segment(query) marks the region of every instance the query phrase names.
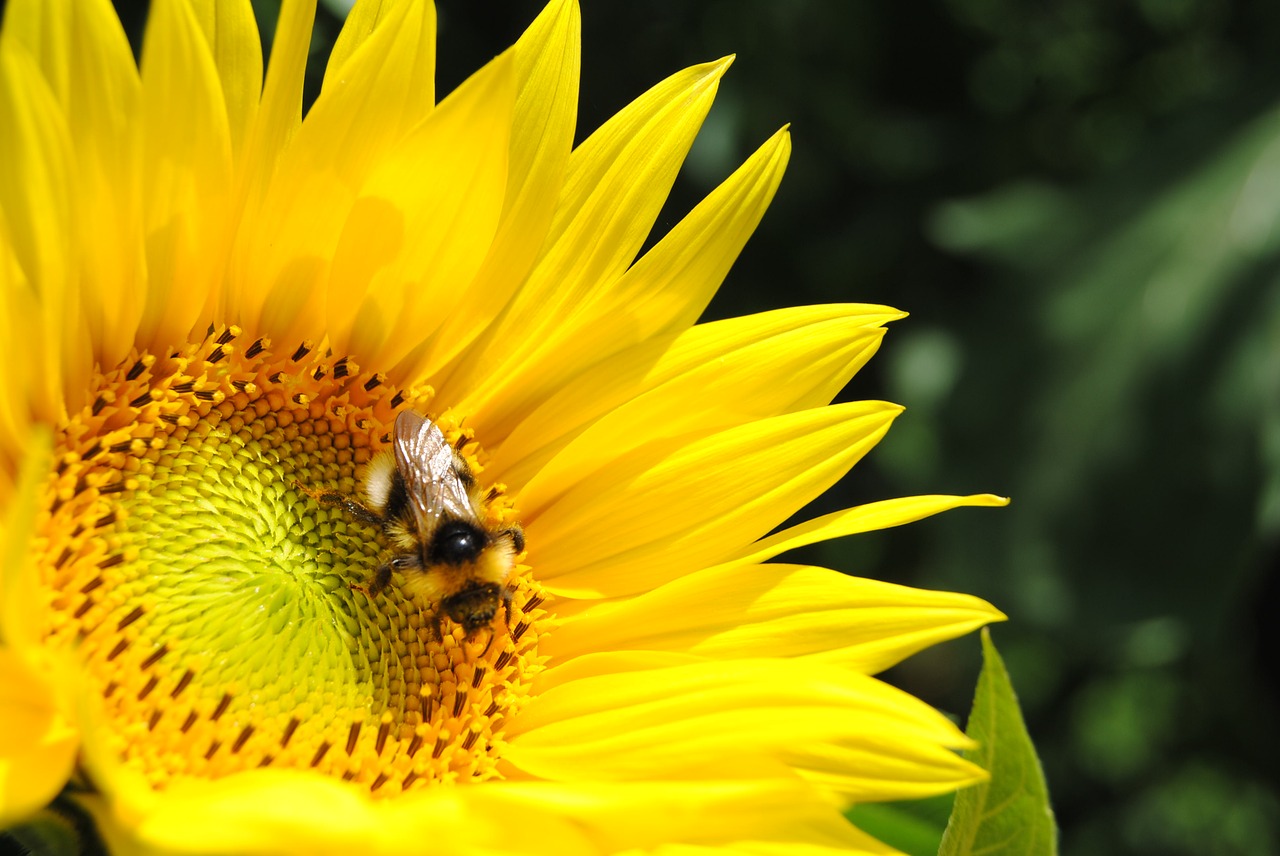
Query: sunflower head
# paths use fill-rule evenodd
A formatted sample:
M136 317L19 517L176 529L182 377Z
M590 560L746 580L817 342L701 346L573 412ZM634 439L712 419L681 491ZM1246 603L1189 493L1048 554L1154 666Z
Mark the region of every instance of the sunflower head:
M966 740L943 716L869 676L921 648L1002 617L978 599L899 587L768 560L801 544L907 522L958 505L1001 505L995 496L905 498L850 509L776 532L778 525L836 481L881 438L901 408L882 402L829 403L902 313L864 304L805 307L695 325L774 193L790 150L784 127L646 253L639 254L729 61L683 70L652 88L574 148L579 12L572 0L552 1L518 43L437 103L432 84L436 17L429 2L358 2L331 54L321 94L303 117L301 90L314 4L284 2L265 79L250 3L154 0L138 65L107 0L10 0L0 45L0 343L15 359L0 397L0 672L0 822L19 822L46 804L92 820L112 849L189 852L402 850L412 841L476 852L609 852L666 846L818 844L877 849L838 814L842 804L944 793L983 776L954 753Z

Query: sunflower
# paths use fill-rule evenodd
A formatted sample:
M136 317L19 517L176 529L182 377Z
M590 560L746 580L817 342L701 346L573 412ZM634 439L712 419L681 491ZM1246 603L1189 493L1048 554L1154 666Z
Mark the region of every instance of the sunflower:
M768 561L794 547L913 520L960 505L1002 505L993 495L912 497L856 507L778 531L781 523L843 476L883 435L901 408L878 401L829 404L902 312L860 303L794 308L705 324L695 323L771 199L790 153L784 127L649 250L636 258L730 61L694 66L662 81L573 148L579 64L579 12L573 0L553 0L520 40L438 103L433 89L435 18L430 2L367 2L354 7L329 60L321 93L303 120L300 100L315 3L284 2L266 77L250 2L153 1L139 66L107 0L9 0L0 45L0 345L7 361L0 396L0 824L20 823L51 802L92 822L111 849L129 852L578 852L830 849L887 852L841 817L848 804L946 793L984 776L955 753L967 740L943 715L870 676L922 648L1003 617L985 602ZM451 463L419 489L465 488L469 530L502 579L465 621L447 608L443 578L474 587L465 562L402 568L409 533L386 524L368 488L369 470L401 444L397 414L417 413Z

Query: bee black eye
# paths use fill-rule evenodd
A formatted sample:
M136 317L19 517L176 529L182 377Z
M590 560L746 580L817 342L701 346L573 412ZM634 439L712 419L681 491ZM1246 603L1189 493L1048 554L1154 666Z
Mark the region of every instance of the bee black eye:
M463 521L455 521L445 524L437 533L431 544L431 557L433 561L451 564L458 564L475 559L483 549L486 543L486 536L476 527Z

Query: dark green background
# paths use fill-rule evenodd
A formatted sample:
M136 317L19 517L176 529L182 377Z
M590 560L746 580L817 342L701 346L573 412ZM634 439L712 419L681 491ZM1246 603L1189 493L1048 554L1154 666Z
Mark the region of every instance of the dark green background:
M909 408L879 448L817 510L913 493L993 491L1014 497L1007 510L961 510L905 528L828 544L799 558L867 576L979 594L1008 612L1012 621L995 629L1045 764L1067 855L1280 853L1277 663L1262 654L1278 641L1274 621L1280 479L1280 4L1190 0L930 0L923 2L760 0L685 2L585 0L581 136L667 73L731 52L739 55L658 228L664 231L782 123L792 122L795 154L778 198L708 314L717 318L802 302L883 301L913 313L893 327L880 354L844 393L847 398L885 397ZM445 92L517 37L540 3L441 0L439 88ZM943 709L961 715L968 707L978 664L978 640L970 638L921 654L888 677ZM315 82L339 22L324 9L317 30ZM121 8L136 40L146 3ZM275 3L257 2L267 38Z

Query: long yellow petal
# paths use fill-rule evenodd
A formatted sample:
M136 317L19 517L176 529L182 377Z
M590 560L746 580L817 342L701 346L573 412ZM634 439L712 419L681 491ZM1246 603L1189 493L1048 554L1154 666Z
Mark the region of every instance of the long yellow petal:
M651 778L715 778L718 769L737 770L745 759L777 759L852 801L923 797L982 780L983 772L951 751L972 744L948 719L909 695L859 673L793 660L782 669L776 659L703 662L556 683L555 668L546 671L538 695L511 722L504 758L526 773L549 779L623 781Z
M35 62L18 41L6 37L0 41L0 144L0 209L3 213L5 237L19 269L7 275L11 288L21 285L29 290L26 298L11 294L11 302L26 302L32 311L20 317L27 328L25 350L14 351L22 356L14 362L13 371L31 374L17 385L28 389L28 405L35 417L53 423L66 415L65 391L71 389L76 400L83 396L92 362L79 301L79 281L73 239L76 229L74 197L75 166L67 125Z
M269 225L261 219L267 191L275 174L282 154L301 123L303 82L315 12L315 0L283 0L260 104L249 131L242 168L238 171L234 207L241 215L224 286L211 296L208 315L240 323L258 319L262 297L257 291L257 276L248 269L249 255L259 231ZM250 300L253 307L245 309Z
M458 360L453 370L439 384L440 395L458 402L459 409L472 414L471 422L482 435L501 441L514 425L487 417L489 400L507 383L506 378L561 342L561 329L594 290L620 275L634 258L659 211L681 163L711 103L727 60L688 69L666 80L609 121L572 154L559 207L543 253L532 273L495 321Z
M1009 504L1008 498L987 494L965 496L929 495L884 500L830 513L783 530L744 548L733 557L733 561L763 562L786 551L840 537L899 526L958 507L967 506L1002 507Z
M145 285L140 219L139 75L125 35L108 0L14 0L6 9L5 38L18 39L37 61L66 121L76 164L75 206L78 211L94 213L75 218L78 274L95 285L82 294L93 357L104 366L116 365L131 347L142 311Z
M508 439L493 451L492 476L515 486L524 486L540 468L589 425L634 398L761 342L790 338L801 341L809 332L847 323L857 328L870 329L901 317L902 313L887 307L861 304L833 304L790 308L699 325L674 336L659 337L633 347L583 371L553 393L517 427ZM747 405L743 410L743 419L775 414L781 411ZM793 400L791 409L817 405L822 393ZM783 389L773 391L781 397L788 395Z
M254 330L268 330L274 340L290 344L323 334L328 314L329 265L361 187L390 150L430 114L431 106L420 91L408 92L403 82L431 74L434 66L435 13L430 3L402 2L390 7L371 33L357 42L338 73L331 78L282 153L260 204L252 207L246 215L233 274L237 320Z
M487 256L499 223L507 181L506 165L514 94L512 58L506 53L475 74L446 99L425 122L387 156L369 178L349 216L331 267L329 332L335 348L368 365L392 366L452 313Z
M687 444L678 439L655 442L621 457L594 473L569 482L547 482L521 496L531 558L551 592L572 597L598 598L635 593L720 560L771 529L835 482L882 437L901 407L881 402L856 402L788 414L743 425Z
M530 497L537 497L543 484L567 484L646 444L682 438L688 441L755 420L826 405L875 352L883 336L883 329L861 327L857 318L844 317L805 326L718 353L619 406L584 431L534 475L525 489ZM496 469L495 476L517 485L523 479Z
M229 133L233 154L237 159L245 148L247 137L257 112L263 85L263 62L258 28L250 0L189 0L207 42L216 67L228 119Z
M580 57L580 16L576 0L555 0L545 8L513 48L518 93L511 125L507 191L501 224L483 268L468 288L459 291L457 307L446 316L440 329L397 368L397 376L410 381L436 374L490 323L522 282L542 245L557 205L573 141L577 109Z
M528 782L514 781L475 789L473 801L479 812L491 817L510 818L510 827L519 828L531 852L558 854L564 831L577 830L570 840L590 842L589 853L649 852L675 841L689 847L747 840L788 842L798 847L828 845L846 854L880 854L893 852L846 823L831 801L781 768L772 770L765 766L755 769L759 777L728 778L660 779L649 781ZM773 771L777 777L763 777Z
M144 224L148 277L147 302L138 336L139 344L157 353L183 340L199 325L209 296L225 270L232 167L232 150L228 117L214 56L192 8L183 0L156 0L151 7L142 59L144 157ZM174 122L174 115L184 116L186 121Z
M71 774L78 744L78 733L59 711L53 687L12 649L0 645L0 829L44 807L56 796Z
M619 604L594 604L562 622L538 649L556 663L593 651L636 650L683 652L716 659L810 656L869 674L877 673L924 648L1004 618L1003 614L982 600L967 595L916 589L842 574L825 568L777 564L732 564L701 570Z
M789 135L781 130L613 284L598 288L592 298L576 305L555 330L556 348L546 359L528 359L503 378L502 392L491 394L486 406L490 421L519 424L528 413L586 367L639 342L690 328L712 297L771 200L782 177L790 149Z

